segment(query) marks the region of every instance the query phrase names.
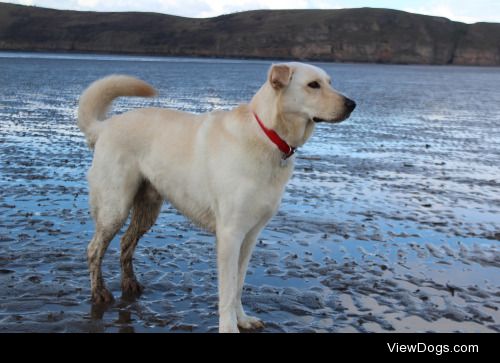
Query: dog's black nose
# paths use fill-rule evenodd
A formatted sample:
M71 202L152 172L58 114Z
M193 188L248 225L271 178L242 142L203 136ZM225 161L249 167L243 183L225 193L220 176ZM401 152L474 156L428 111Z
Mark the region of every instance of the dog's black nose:
M347 109L351 112L355 109L356 105L356 103L352 100L346 97L344 103Z

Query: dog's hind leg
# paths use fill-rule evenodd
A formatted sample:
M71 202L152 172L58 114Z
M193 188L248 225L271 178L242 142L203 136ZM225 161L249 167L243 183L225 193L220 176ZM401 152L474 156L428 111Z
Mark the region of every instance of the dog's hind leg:
M102 225L96 224L96 230L94 235L88 246L87 251L88 262L90 273L92 297L92 301L95 303L109 303L113 301L113 295L106 289L102 274L102 270L101 266L103 257L111 241L120 228L125 218L119 224L119 220L115 225Z
M140 181L140 177L138 173L124 173L123 171L113 177L106 175L102 175L102 171L107 169L93 167L89 173L90 199L90 203L92 215L95 221L95 233L87 248L88 263L90 272L92 299L94 303L108 303L113 301L113 295L106 289L102 274L102 270L101 266L104 255L111 241L123 225L129 214L133 199L138 189Z
M121 266L122 278L121 283L122 291L124 296L131 296L138 295L142 292L143 288L138 282L135 276L133 266L133 255L139 239L153 226L159 214L163 199L153 186L149 182L145 181L141 185L135 196L132 208L132 214L130 224L127 230L121 240Z

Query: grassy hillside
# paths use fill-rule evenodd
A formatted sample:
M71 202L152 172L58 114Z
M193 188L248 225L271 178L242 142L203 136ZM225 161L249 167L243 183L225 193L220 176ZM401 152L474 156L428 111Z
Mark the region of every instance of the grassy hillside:
M330 61L435 64L500 65L500 24L489 23L465 24L438 17L432 17L385 9L362 8L358 9L326 10L251 11L205 19L188 18L152 13L107 13L64 11L0 3L0 50L71 51L163 55L326 60Z

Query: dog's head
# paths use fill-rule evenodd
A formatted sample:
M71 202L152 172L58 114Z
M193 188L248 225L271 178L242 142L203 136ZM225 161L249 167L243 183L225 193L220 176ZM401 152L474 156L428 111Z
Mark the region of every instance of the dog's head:
M268 77L268 81L275 92L279 93L281 112L285 119L290 115L295 118L298 116L305 121L338 123L348 118L356 106L355 102L341 94L332 87L331 79L327 73L318 67L306 64L293 62L291 63L276 64L270 67Z

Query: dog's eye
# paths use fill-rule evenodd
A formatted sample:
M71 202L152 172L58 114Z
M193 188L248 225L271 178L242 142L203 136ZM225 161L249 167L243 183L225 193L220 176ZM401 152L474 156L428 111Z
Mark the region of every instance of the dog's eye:
M308 87L315 89L319 89L320 88L320 84L316 81L314 81L310 83L309 82Z

